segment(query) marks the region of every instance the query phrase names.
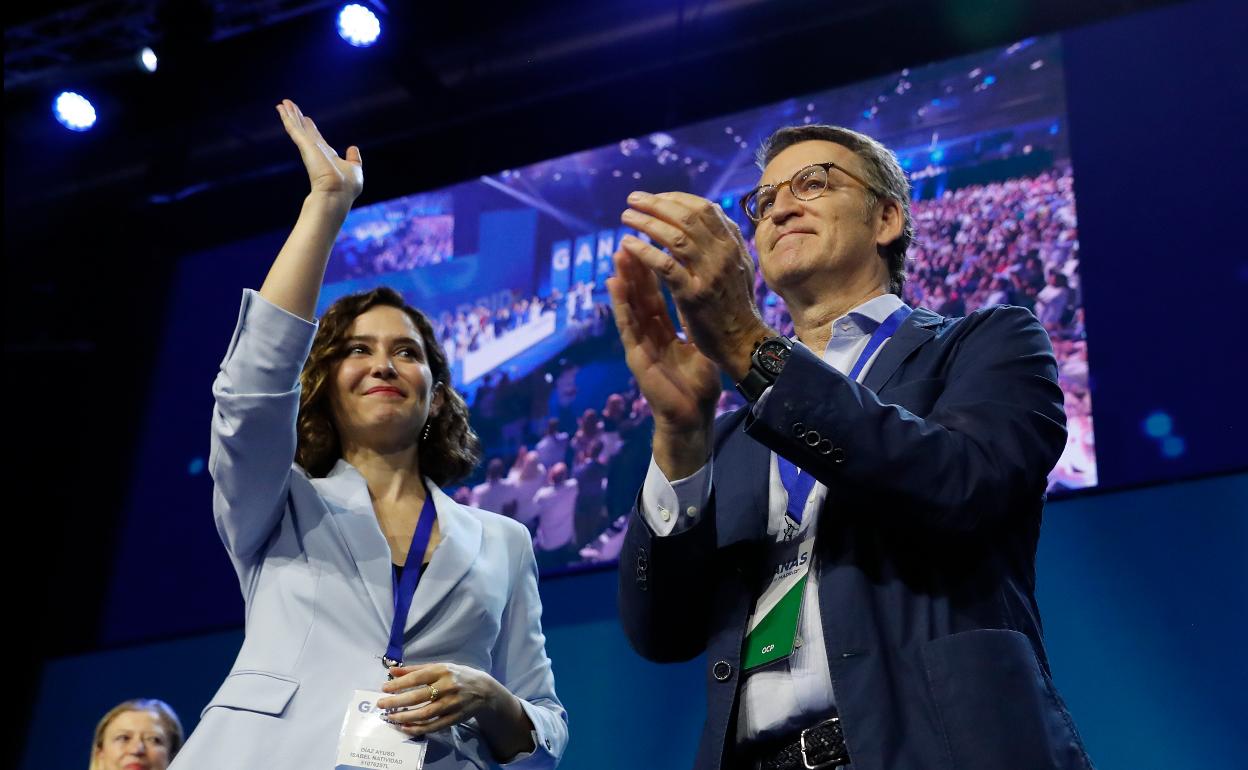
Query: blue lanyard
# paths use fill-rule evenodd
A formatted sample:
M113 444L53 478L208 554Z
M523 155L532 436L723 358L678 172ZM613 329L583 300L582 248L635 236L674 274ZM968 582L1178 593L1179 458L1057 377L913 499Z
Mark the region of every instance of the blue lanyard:
M884 341L891 337L912 312L910 307L903 305L896 310L875 330L848 376L852 380L857 380L859 374L867 362Z
M426 497L416 526L405 562L401 580L396 580L392 574L392 584L394 591L394 613L388 646L382 661L386 668L401 665L403 660L403 638L406 621L412 601L421 577L421 564L431 538L433 526L436 519L436 510L431 493L426 488Z
M786 514L794 523L801 524L802 513L815 482L814 477L808 473L803 474L795 465L777 454L777 464L782 483L787 493ZM910 307L903 305L893 312L874 332L848 375L851 380L857 380L859 374L875 352L887 338L891 337L912 312Z

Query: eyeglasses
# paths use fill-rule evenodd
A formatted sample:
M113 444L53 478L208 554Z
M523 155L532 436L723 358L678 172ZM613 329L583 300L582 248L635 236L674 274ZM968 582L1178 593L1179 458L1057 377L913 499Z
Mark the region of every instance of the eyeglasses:
M762 185L752 190L741 199L741 206L751 221L757 223L769 215L781 188L787 186L796 199L804 201L816 200L828 190L830 169L835 168L862 186L868 191L880 197L887 197L860 177L834 162L826 162L807 166L797 171L790 180L779 185Z

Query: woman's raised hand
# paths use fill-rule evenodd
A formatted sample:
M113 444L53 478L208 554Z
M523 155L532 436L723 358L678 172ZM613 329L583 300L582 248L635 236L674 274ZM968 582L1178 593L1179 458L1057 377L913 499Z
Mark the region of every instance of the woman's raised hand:
M309 177L312 192L339 198L349 206L362 191L363 183L362 161L359 149L354 145L347 148L344 159L324 139L312 119L304 115L293 101L286 99L276 107L286 131L299 150Z

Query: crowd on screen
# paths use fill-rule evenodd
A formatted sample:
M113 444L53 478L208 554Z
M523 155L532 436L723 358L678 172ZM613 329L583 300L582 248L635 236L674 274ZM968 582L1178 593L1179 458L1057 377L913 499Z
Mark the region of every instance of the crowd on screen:
M524 296L515 291L498 293L463 305L453 311L444 311L431 318L435 333L447 356L448 362L452 363L494 341L502 339L512 332L537 321L546 313L562 311L573 340L588 336L599 336L606 330L609 319L608 304L594 296L594 284L578 283L565 292L555 290L545 296Z
M530 528L540 567L548 568L609 558L613 555L597 548L614 530L621 533L637 482L648 464L652 422L648 405L631 382L628 390L608 393L601 407L582 409L569 426L558 416L545 417L539 437L527 432L535 422L529 415L494 414L499 404L528 391L532 382L510 383L504 380L478 392L473 416L484 413L479 421L487 451L485 478L478 483L462 487L453 493L459 501L511 516ZM562 399L576 400L566 390L575 387L579 366L563 361L559 377L528 379L550 384L548 402L559 412ZM503 431L493 430L501 418ZM526 443L514 444L520 436Z
M407 270L438 264L451 259L454 251L454 216L447 214L382 219L345 229L334 247L334 258L329 262L327 280L335 281Z

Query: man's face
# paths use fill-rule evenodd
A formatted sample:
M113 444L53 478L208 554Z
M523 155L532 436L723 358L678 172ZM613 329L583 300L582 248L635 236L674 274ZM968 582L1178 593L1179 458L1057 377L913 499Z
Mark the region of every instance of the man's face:
M892 203L884 202L868 208L867 203L870 194L863 186L836 168L829 170L827 191L813 200L805 201L796 198L787 184L796 172L812 164L833 162L865 178L863 163L853 152L841 145L824 140L811 140L792 145L778 154L764 169L760 183L782 187L767 215L757 223L755 238L764 280L783 297L787 290L825 291L864 273L877 273L881 282L887 283L887 269L876 248L891 241L900 231L900 226L890 226L890 218L900 220L900 213Z

